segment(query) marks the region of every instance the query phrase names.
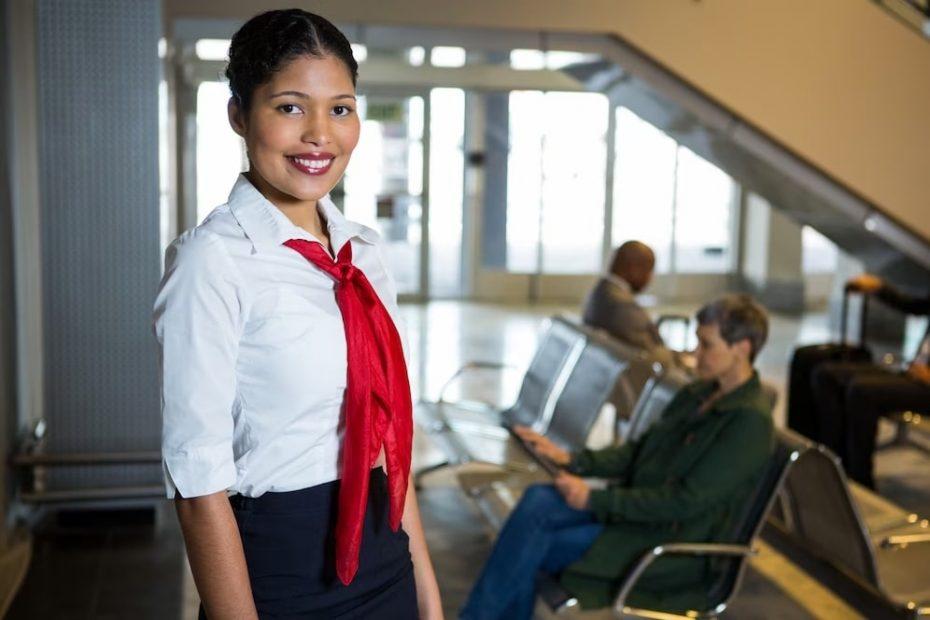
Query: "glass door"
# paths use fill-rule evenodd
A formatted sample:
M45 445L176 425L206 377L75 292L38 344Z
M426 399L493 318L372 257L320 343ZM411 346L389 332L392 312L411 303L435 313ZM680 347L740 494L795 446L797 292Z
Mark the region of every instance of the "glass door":
M476 268L478 288L483 296L518 301L556 300L580 298L601 270L604 253L604 227L607 179L609 103L607 97L598 93L533 90L490 94L486 99L488 159L496 164L486 169L482 233L482 263Z
M349 219L360 222L378 231L382 237L388 267L396 281L399 297L405 299L423 299L427 293L427 276L425 268L425 211L424 188L427 169L424 160L424 128L426 121L426 98L423 93L396 93L367 90L359 95L358 110L362 120L361 137L342 181L333 192L333 200L342 206L345 214Z

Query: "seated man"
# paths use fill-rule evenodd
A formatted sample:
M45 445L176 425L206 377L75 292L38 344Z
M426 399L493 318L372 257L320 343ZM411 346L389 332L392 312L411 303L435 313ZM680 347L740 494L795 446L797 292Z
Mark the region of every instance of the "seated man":
M608 273L601 278L589 294L584 304L582 319L585 324L605 330L613 337L632 346L650 351L662 364L675 364L675 356L665 345L655 325L647 313L635 300L635 296L647 287L652 277L655 264L655 255L648 246L638 241L627 241L615 250Z
M914 358L903 372L890 370L865 361L823 361L812 368L810 379L815 406L807 414L814 417L812 427L817 429L817 436L811 438L826 445L840 457L847 473L854 480L874 490L873 460L878 422L881 416L896 412L913 411L930 414L930 326ZM916 297L904 294L873 275L864 274L851 280L848 285L855 290L874 295L887 304L909 314L930 316L930 297Z
M538 570L561 574L561 582L586 608L609 606L622 577L642 553L660 543L672 541L708 542L719 538L738 509L748 500L773 449L773 431L770 408L752 364L767 337L768 326L765 311L747 295L727 295L703 307L697 314L698 326L697 370L701 379L683 388L666 407L662 420L637 441L597 451L585 450L572 455L526 427L516 431L543 457L566 468L551 485L534 485L528 489L502 529L492 552L461 613L462 619L529 619L533 613L535 576ZM659 559L639 581L648 591L672 593L686 586L704 588L708 577L703 559ZM593 490L581 476L607 478L607 489Z

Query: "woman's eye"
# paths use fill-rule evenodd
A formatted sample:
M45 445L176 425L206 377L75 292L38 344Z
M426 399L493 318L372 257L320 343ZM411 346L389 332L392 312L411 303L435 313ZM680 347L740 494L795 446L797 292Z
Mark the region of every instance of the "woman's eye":
M279 110L286 114L296 114L301 112L300 108L293 104L283 104L277 107Z
M337 116L346 116L350 114L352 110L350 107L340 105L333 108L333 113Z

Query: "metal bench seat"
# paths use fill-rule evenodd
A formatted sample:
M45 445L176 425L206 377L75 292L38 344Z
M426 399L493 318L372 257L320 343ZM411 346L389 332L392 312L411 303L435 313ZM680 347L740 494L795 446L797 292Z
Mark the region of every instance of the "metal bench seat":
M444 398L433 404L421 403L417 408L418 424L428 432L447 455L448 461L419 472L418 476L446 465L477 461L500 464L509 469L536 471L535 460L508 428L517 424L530 426L564 448L575 449L583 447L606 402L615 401L614 410L628 415L648 378L664 369L653 364L645 353L614 342L594 330L574 324L563 318L554 317L523 380L518 398L513 407L500 411L471 404L463 406L447 402Z
M904 523L893 524L894 517L901 519L903 511L890 514L891 519L885 519L880 529L871 530L859 507L866 504L872 512L872 520L877 521L882 503L872 500L862 501L868 492L862 488L852 491L838 458L824 447L788 430L781 432L783 440L805 449L793 473L785 483L786 505L783 529L802 549L827 562L902 616L916 618L930 615L930 538L930 523L903 514Z
M759 481L756 490L732 528L721 540L708 543L666 543L648 551L629 571L621 584L613 606L605 609L585 610L578 607L577 601L550 577L544 576L540 579L538 600L535 611L536 618L570 618L578 620L614 620L620 618L650 618L662 620L715 617L724 611L739 589L748 559L757 553L753 547L772 508L778 493L800 453L795 447L779 443ZM637 608L630 604L636 597L636 583L649 566L663 556L694 555L717 559L713 567L715 579L708 592L695 593L710 602L704 609L674 611Z
M483 450L483 461L493 463L507 463L494 472L485 469L477 476L466 470L458 474L460 485L465 492L474 499L493 527L503 522L509 512L509 498L518 497L529 484L551 479L546 470L535 461L523 447L511 442L490 442L474 438L473 451ZM645 383L638 400L632 410L632 414L621 427L624 437L637 439L661 418L662 413L677 391L688 382L688 377L682 373L672 371L660 376L652 376ZM456 441L468 441L471 439L457 436ZM497 453L490 454L495 448Z

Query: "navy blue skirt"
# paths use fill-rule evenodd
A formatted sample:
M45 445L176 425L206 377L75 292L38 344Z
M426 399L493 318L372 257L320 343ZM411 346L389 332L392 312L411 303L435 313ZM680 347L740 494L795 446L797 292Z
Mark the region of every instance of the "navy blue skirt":
M316 618L405 620L418 618L415 585L407 535L401 527L395 534L389 527L387 481L384 471L379 468L372 471L368 504L364 526L358 573L348 587L342 584L335 574L334 537L339 481L290 492L268 492L257 498L234 495L230 499L242 540L254 600L260 619L301 619ZM201 605L199 618L206 618Z

